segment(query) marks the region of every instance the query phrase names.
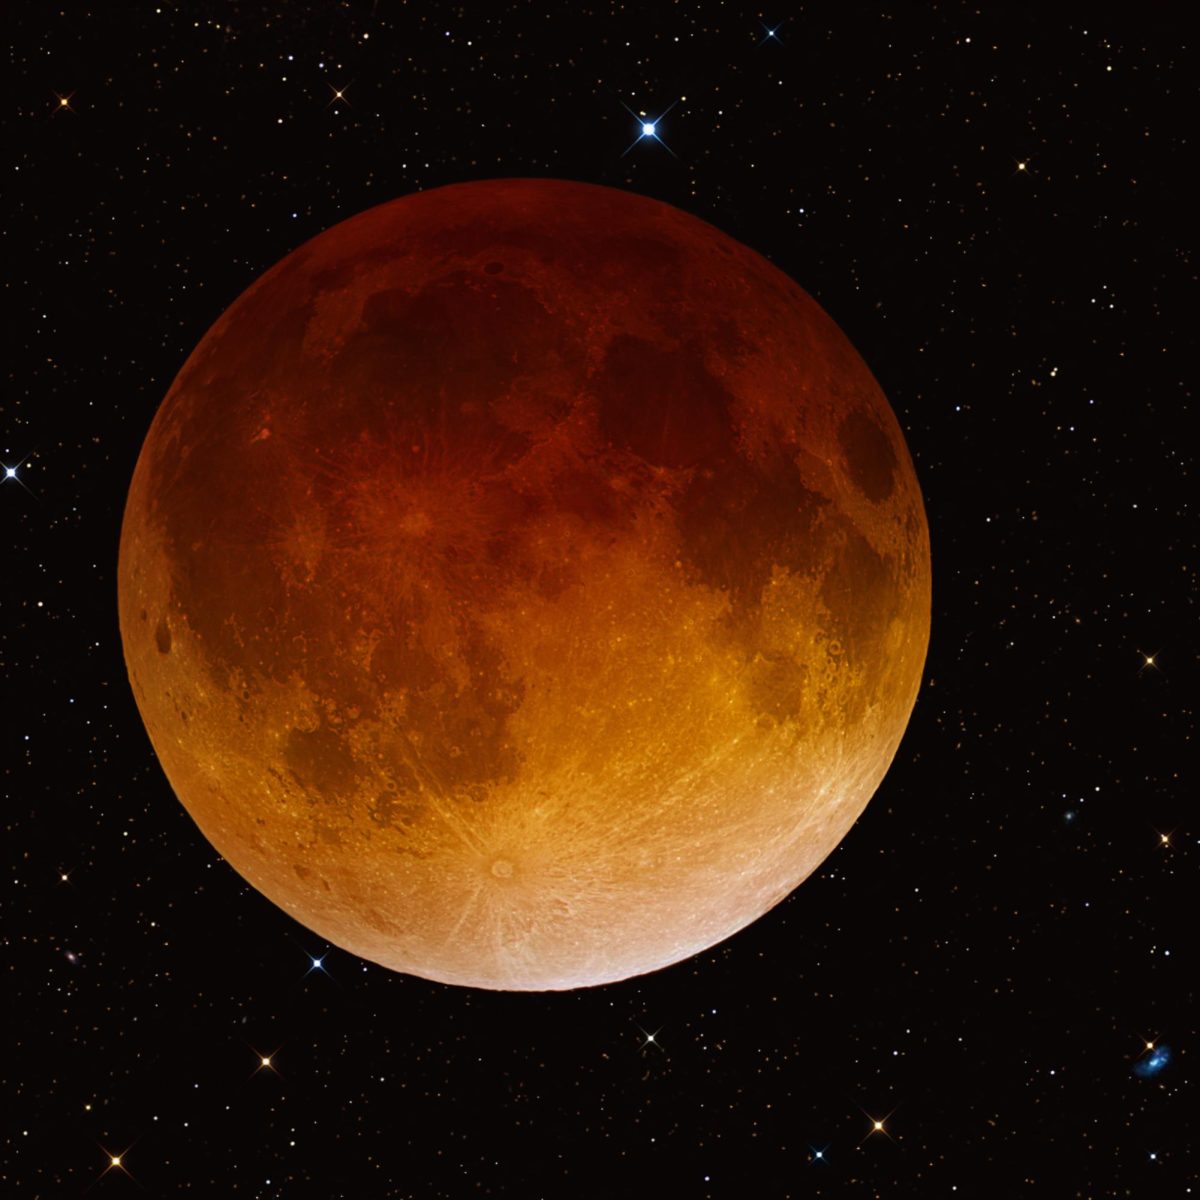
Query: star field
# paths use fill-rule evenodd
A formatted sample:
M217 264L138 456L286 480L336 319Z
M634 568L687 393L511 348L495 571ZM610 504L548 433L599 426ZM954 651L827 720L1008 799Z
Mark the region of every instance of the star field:
M5 1194L385 1197L536 1196L1187 1196L1200 1186L1191 1152L1195 1018L1194 907L1197 543L1188 292L1194 288L1187 39L1172 14L1086 8L750 8L727 4L218 3L142 1L126 5L25 6L12 16L4 235L9 361L0 417L2 752L6 1028L0 1188ZM174 798L150 747L127 683L116 621L116 546L130 474L157 404L204 331L261 272L323 228L394 196L462 180L527 175L579 179L651 195L694 213L767 256L827 308L877 375L904 429L925 495L934 552L933 634L922 693L891 773L857 825L812 879L732 941L661 973L594 990L542 996L469 991L390 974L324 943L274 908L219 859Z

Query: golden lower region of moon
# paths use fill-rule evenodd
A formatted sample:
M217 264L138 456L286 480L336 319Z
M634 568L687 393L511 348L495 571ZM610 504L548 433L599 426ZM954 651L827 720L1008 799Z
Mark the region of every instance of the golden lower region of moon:
M722 940L765 913L819 865L862 811L893 758L917 695L931 620L928 532L914 471L898 423L866 366L818 304L764 259L701 221L659 202L606 188L547 180L500 180L435 189L371 209L317 237L268 271L213 325L176 378L146 438L127 499L119 563L121 633L133 690L157 754L176 793L213 845L255 887L326 940L395 970L456 984L499 989L565 989L619 980L674 963Z

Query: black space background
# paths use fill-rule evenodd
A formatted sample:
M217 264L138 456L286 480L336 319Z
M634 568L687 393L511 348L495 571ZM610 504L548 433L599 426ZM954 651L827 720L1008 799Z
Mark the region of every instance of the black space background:
M735 4L138 3L6 5L11 57L4 114L5 385L0 404L0 453L19 476L0 485L4 1018L2 1194L26 1196L376 1197L549 1196L1176 1197L1200 1185L1188 1148L1196 1024L1194 983L1196 522L1188 415L1194 315L1190 117L1195 55L1165 6L805 5L758 11ZM159 771L126 682L116 624L116 548L124 498L140 443L173 376L209 325L261 272L309 237L370 205L447 182L507 175L557 175L632 189L690 210L770 257L828 308L877 374L905 428L926 496L935 562L933 633L924 686L896 763L865 815L822 869L770 914L723 946L648 978L575 994L511 995L454 989L388 973L319 942L241 882L199 835ZM655 114L681 95L655 143L641 143L621 101ZM1149 1039L1171 1046L1172 1062L1151 1080L1130 1071ZM278 1071L255 1071L258 1053L274 1052Z

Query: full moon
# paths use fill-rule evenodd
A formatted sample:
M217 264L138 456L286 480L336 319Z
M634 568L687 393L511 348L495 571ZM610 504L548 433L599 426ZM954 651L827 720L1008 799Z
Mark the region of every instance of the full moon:
M930 541L917 479L899 426L874 377L837 326L799 286L756 253L679 209L625 192L572 182L514 179L461 184L407 196L344 221L290 254L253 284L208 331L176 377L148 433L130 486L119 551L119 611L126 666L150 739L173 789L210 842L253 886L325 940L390 969L452 984L507 990L569 989L625 979L675 963L728 937L776 905L821 863L864 809L895 755L918 693L930 628Z

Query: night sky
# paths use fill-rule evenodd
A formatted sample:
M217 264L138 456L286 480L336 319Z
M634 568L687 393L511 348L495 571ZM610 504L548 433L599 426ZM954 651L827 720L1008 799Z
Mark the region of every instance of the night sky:
M1192 57L1166 6L809 5L760 10L733 4L138 3L11 5L4 237L7 367L0 412L0 510L5 1032L0 1192L20 1196L383 1197L539 1196L1172 1197L1196 1193L1189 1067L1197 1034L1193 928L1197 544L1189 381L1194 267L1188 114L1195 101ZM691 211L767 256L826 307L873 369L904 428L926 498L935 566L932 641L918 705L889 775L844 843L788 900L725 944L655 975L573 994L506 994L454 988L388 972L321 942L242 881L201 836L160 771L128 685L116 623L116 549L126 491L141 443L173 377L209 326L263 271L310 237L365 208L423 188L499 176L556 176L630 189ZM669 111L641 142L633 112Z

